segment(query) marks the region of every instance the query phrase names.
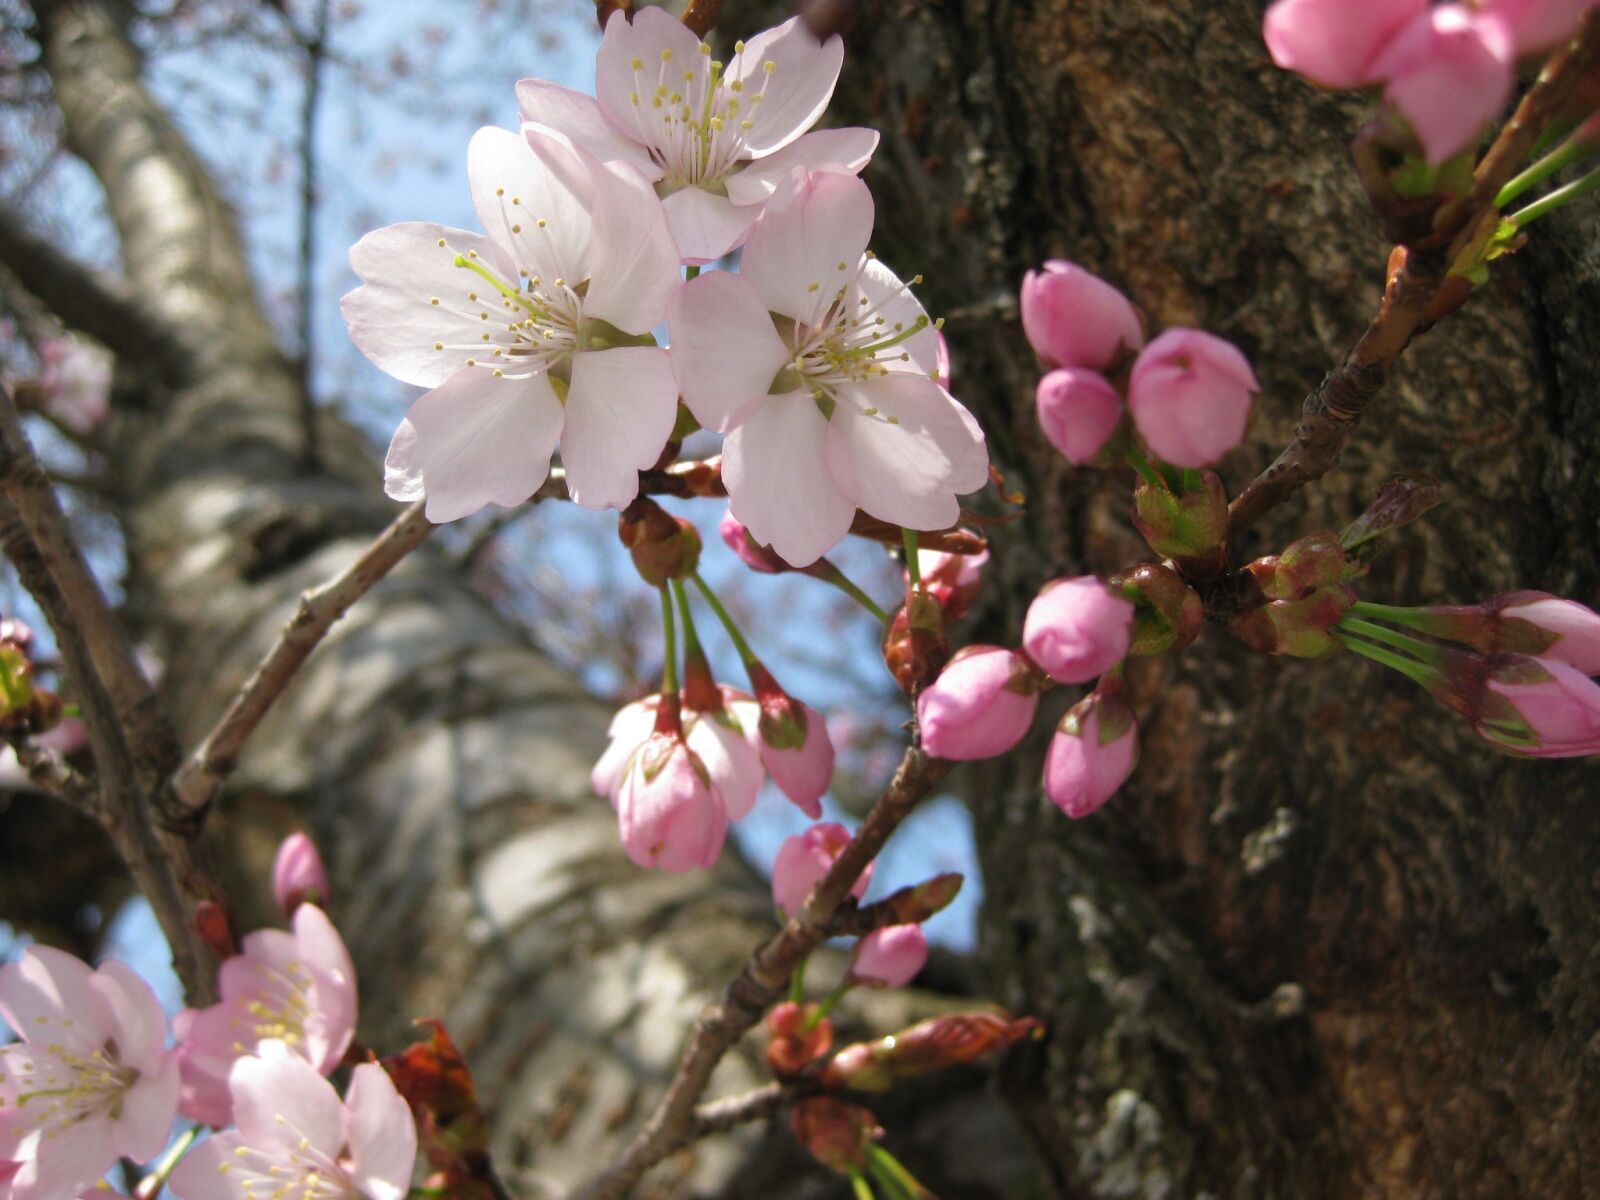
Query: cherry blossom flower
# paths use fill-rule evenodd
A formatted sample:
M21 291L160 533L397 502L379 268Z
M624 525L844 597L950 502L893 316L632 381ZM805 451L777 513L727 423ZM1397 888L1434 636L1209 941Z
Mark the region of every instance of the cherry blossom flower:
M664 203L668 225L686 262L712 262L741 243L780 182L796 167L859 173L879 142L875 130L851 128L806 132L827 107L840 71L844 47L836 34L820 44L797 17L735 45L733 58L724 66L680 21L662 9L641 8L630 23L621 11L611 14L596 61L596 99L542 80L521 80L517 93L524 121L556 129L601 160L627 162L649 180Z
M656 462L675 423L677 391L667 357L650 336L679 280L677 253L655 194L624 164L603 165L556 134L484 128L473 137L467 157L472 197L487 236L419 221L390 226L367 235L351 250L351 265L364 283L341 301L352 339L375 364L402 381L433 389L415 401L391 442L385 466L385 491L397 501L426 497L429 520L450 522L492 503L508 506L524 502L542 483L559 440L572 498L590 508L621 508L637 494L637 472Z
M936 598L949 620L958 620L970 611L982 588L982 568L989 562L989 554L986 548L975 554L961 554L925 549L918 549L918 566L922 586ZM911 586L908 574L905 585Z
M1325 88L1346 89L1379 82L1383 77L1374 70L1374 63L1401 29L1428 7L1428 0L1277 0L1266 11L1263 34L1272 59L1279 67L1294 71Z
M1575 668L1555 659L1508 655L1496 660L1492 668L1483 676L1483 694L1474 723L1475 732L1494 747L1509 753L1534 757L1574 757L1600 753L1600 686Z
M1043 776L1046 794L1070 818L1083 818L1095 812L1111 798L1131 774L1138 756L1137 723L1125 700L1120 685L1103 685L1065 713L1047 750Z
M1196 468L1215 462L1243 439L1253 395L1262 389L1249 362L1236 346L1211 334L1191 329L1168 329L1143 349L1131 370L1128 387L1128 407L1140 434L1159 457L1179 467Z
M774 861L771 882L775 904L787 916L792 917L798 914L811 890L825 876L851 839L851 834L844 826L835 822L822 822L812 826L802 833L788 837L781 845ZM850 894L858 899L863 896L870 881L874 864L870 863L852 887Z
M715 865L724 842L729 819L726 804L705 763L680 734L652 732L630 757L617 785L615 801L623 846L635 864L677 873Z
M331 1083L281 1041L262 1042L258 1056L240 1058L229 1074L229 1090L238 1128L214 1135L193 1148L173 1172L169 1187L180 1200L267 1200L271 1197L292 1197L296 1200L404 1200L408 1193L416 1160L417 1132L410 1110L381 1066L367 1062L355 1068L343 1103Z
M1117 665L1128 653L1135 610L1133 604L1093 575L1048 582L1031 603L1024 619L1024 649L1033 662L1054 680L1066 684L1084 683Z
M982 433L972 416L939 384L937 338L925 311L895 275L865 252L873 221L873 201L865 184L851 175L794 172L772 200L747 241L739 275L714 271L689 282L671 299L668 316L672 356L683 398L702 426L727 434L722 465L731 509L755 539L798 568L812 563L846 535L857 507L884 521L920 530L949 528L960 514L957 496L985 486L989 466Z
M182 1112L200 1122L220 1127L230 1121L229 1076L235 1062L269 1040L282 1042L322 1074L329 1074L340 1064L353 1035L357 1013L356 976L344 943L326 914L314 904L302 903L293 914L293 933L274 929L261 929L243 937L241 954L230 958L220 967L220 1002L205 1009L182 1011L174 1021L183 1081Z
M1503 110L1513 85L1515 51L1508 30L1502 23L1459 4L1439 4L1418 15L1389 44L1373 68L1387 83L1384 97L1405 117L1423 148L1428 163L1436 165L1470 148L1490 122Z
M0 1014L21 1039L0 1048L0 1160L16 1165L4 1193L11 1200L64 1200L91 1187L122 1156L144 1163L164 1148L178 1105L179 1064L165 1046L166 1023L154 992L131 968L112 960L93 970L74 956L48 947L31 946L18 961L0 967Z
M1523 55L1551 49L1570 39L1585 14L1600 5L1600 0L1480 0L1478 7L1486 17L1500 24L1514 45L1517 54Z
M1014 747L1028 731L1037 708L1041 680L1025 657L1012 650L993 646L969 646L958 652L933 683L918 695L917 714L924 749L933 756L960 761L976 760L1002 754Z
M1126 296L1114 286L1069 261L1048 260L1041 271L1027 271L1020 292L1020 309L1025 334L1036 352L1053 366L1082 368L1097 372L1104 370L1123 350L1136 351L1145 343L1139 316Z
M765 776L756 731L759 712L754 700L746 694L724 686L721 690L724 708L711 714L684 706L681 714L684 740L716 785L730 821L744 818L753 807ZM614 804L631 760L655 732L660 695L652 695L623 707L615 715L608 730L609 744L591 772L591 783L596 794L608 796Z
M1081 368L1058 368L1042 377L1036 389L1036 413L1042 429L1053 446L1075 465L1082 465L1094 458L1116 431L1121 421L1123 409L1121 398L1111 384L1097 372Z

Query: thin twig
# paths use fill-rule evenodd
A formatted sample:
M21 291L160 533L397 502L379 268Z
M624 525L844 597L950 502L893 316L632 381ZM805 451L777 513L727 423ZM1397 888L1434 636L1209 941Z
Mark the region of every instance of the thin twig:
M719 1061L782 995L792 973L829 934L831 923L856 881L901 822L953 767L952 762L929 758L914 746L908 748L888 788L881 794L859 830L809 896L799 913L776 935L755 950L719 998L700 1012L674 1076L652 1115L626 1147L617 1163L582 1192L582 1200L622 1200L650 1167L694 1140L697 1103Z
M1600 10L1588 15L1576 42L1552 57L1476 168L1472 186L1453 218L1459 231L1449 249L1413 250L1387 289L1376 317L1347 356L1304 401L1302 419L1289 446L1232 501L1229 534L1235 536L1308 483L1320 478L1337 463L1343 444L1412 338L1425 330L1427 313L1454 263L1492 233L1497 220L1494 198L1519 168L1549 122L1564 108L1587 73L1600 61Z
M742 1094L704 1103L695 1108L688 1130L688 1142L769 1117L798 1090L795 1084L772 1082Z
M7 739L20 764L28 774L30 782L37 788L81 813L98 821L102 814L96 782L85 777L55 753L36 745L27 735L17 735Z
M434 527L424 514L425 501L416 501L394 520L346 570L329 582L302 594L296 611L270 650L233 698L220 720L178 770L173 785L178 804L186 813L199 814L210 804L221 784L234 769L244 745L316 647L343 614L429 536Z

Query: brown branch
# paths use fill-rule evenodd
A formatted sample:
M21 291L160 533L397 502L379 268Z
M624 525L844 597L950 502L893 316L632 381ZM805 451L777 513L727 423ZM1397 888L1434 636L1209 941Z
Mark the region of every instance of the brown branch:
M622 1200L650 1167L693 1140L698 1101L719 1061L782 995L789 978L810 953L830 935L832 922L854 883L915 805L943 779L954 764L927 756L914 746L908 747L894 777L826 876L817 884L798 915L753 952L719 998L700 1012L674 1076L652 1115L627 1146L617 1163L581 1193L583 1200Z
M729 1130L738 1126L767 1118L800 1089L794 1084L772 1082L742 1094L705 1103L695 1108L687 1131L688 1135L684 1144L689 1144L705 1136Z
M1586 74L1600 62L1600 11L1589 13L1574 44L1551 58L1479 163L1469 193L1452 213L1441 214L1458 232L1448 250L1412 248L1399 272L1387 287L1378 313L1349 354L1304 401L1302 419L1289 446L1231 502L1229 534L1237 535L1304 486L1326 474L1337 462L1344 443L1410 341L1429 327L1428 312L1448 276L1449 268L1481 245L1493 232L1499 218L1494 202L1501 188L1512 178L1552 118L1563 110Z
M425 517L425 501L416 501L397 517L347 569L328 583L302 593L296 610L267 654L234 697L221 718L177 772L172 785L178 805L187 813L199 814L212 802L220 785L234 769L245 744L315 648L344 613L430 535L435 526Z
M703 40L715 24L722 6L722 0L689 0L681 16L682 23L697 37Z
M36 745L28 735L18 735L7 739L32 784L41 791L73 808L84 815L99 821L101 815L97 786L93 780L85 777L56 754Z

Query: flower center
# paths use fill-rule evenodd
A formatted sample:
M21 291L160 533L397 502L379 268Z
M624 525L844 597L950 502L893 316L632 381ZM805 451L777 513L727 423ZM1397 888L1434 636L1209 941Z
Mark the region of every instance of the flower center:
M120 1119L124 1097L140 1076L138 1071L121 1063L113 1041L87 1055L56 1043L9 1048L15 1052L0 1055L0 1075L9 1075L15 1092L17 1109L22 1111L28 1125L49 1138L91 1117L106 1115Z
M281 1149L264 1150L244 1145L235 1146L232 1157L218 1164L218 1171L238 1182L244 1195L254 1200L352 1200L362 1194L351 1182L348 1174L341 1165L313 1147L309 1139L279 1113L273 1120L292 1136L298 1135L298 1141Z
M494 374L501 375L510 368L524 374L537 370L565 374L570 368L570 357L579 350L604 348L609 344L602 331L588 332L582 313L583 294L587 291L587 280L572 284L560 277L547 281L536 275L525 277L525 288L519 289L502 280L482 262L476 252L455 256L454 265L480 276L488 287L499 293L511 337L509 346L495 346L490 353ZM468 299L480 302L477 292L468 292ZM467 365L480 365L470 359Z
M722 179L746 153L747 140L754 127L754 114L778 68L771 59L762 62L759 88L751 91L737 74L747 48L742 41L735 44L734 69L725 73L723 63L711 59L710 46L700 42L697 61L686 65L675 60L671 49L663 49L657 62L647 65L643 57L632 58L633 89L629 96L652 157L663 169L664 177L656 189L663 197L688 186L719 190Z
M251 1042L235 1041L232 1046L236 1053L247 1053L253 1044L268 1039L279 1039L304 1054L305 1024L313 1009L309 995L313 979L308 967L296 959L281 970L260 962L254 966L260 982L254 995L237 1003L241 1013L230 1018L231 1025L248 1031Z

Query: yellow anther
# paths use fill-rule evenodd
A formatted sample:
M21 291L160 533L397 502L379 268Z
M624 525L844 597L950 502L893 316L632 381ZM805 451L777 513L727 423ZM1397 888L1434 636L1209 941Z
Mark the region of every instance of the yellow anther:
M520 233L522 228L521 224L513 224L511 227L511 232L516 233Z
M506 190L502 187L497 187L495 193L497 197L504 196Z
M670 61L673 57L673 51L669 48L664 48L660 53L661 61L666 62Z
M437 351L441 351L444 347L443 342L434 342L434 349Z
M538 218L536 221L536 226L542 229L547 227L547 219L543 218Z
M631 61L631 70L638 71L642 70L644 65L642 58L635 56Z
M735 54L742 54L745 49L746 43L741 40L737 40L734 45Z
M437 240L437 245L442 248L447 246L447 240L442 237Z
M771 60L765 60L762 65L763 72L769 76L775 73L776 68L775 63Z
M430 300L430 304L433 306L438 306L440 303L440 299L437 297L432 297Z
M493 371L493 377L502 377L504 373L502 369L496 367Z

